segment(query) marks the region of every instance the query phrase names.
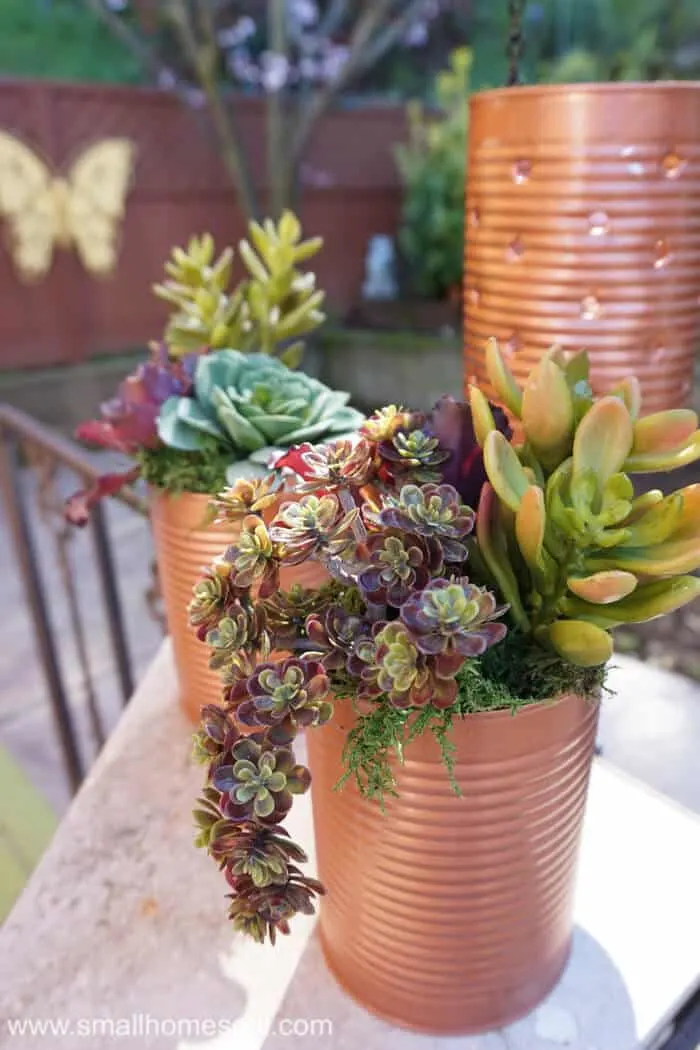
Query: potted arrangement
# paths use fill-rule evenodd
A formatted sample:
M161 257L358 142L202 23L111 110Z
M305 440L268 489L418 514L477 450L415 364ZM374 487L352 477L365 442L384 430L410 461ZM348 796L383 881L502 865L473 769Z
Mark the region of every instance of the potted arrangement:
M466 405L444 397L428 416L385 408L366 421L357 440L297 448L286 460L299 476L299 501L283 503L269 525L237 506L224 515L242 528L240 541L215 560L198 587L190 612L222 673L222 704L204 707L194 752L206 765L206 782L196 808L197 842L221 866L230 890L229 916L235 928L261 941L287 931L296 912L312 912L321 893L320 936L328 965L346 990L373 1012L406 1027L438 1033L479 1031L502 1026L527 1012L549 992L565 966L570 948L576 859L612 627L669 613L699 595L700 579L690 574L700 565L700 485L636 495L630 474L675 469L700 458L697 416L685 409L639 417L639 385L634 379L597 401L591 392L586 355L549 350L521 390L494 341L486 354L491 387L519 425L520 441L513 438L505 413L473 385ZM283 828L295 795L306 791L314 774L312 799L320 881L302 872L305 853ZM323 588L286 594L276 588L281 568L311 561L323 564L331 579ZM305 728L309 768L296 762L291 745ZM268 659L273 648L290 651L280 662Z
M66 508L69 519L78 524L86 522L91 503L140 477L149 484L151 517L160 579L185 709L194 719L217 685L216 675L209 670L205 652L188 623L186 607L196 580L222 544L234 542L238 531L215 521L208 509L211 497L233 484L229 499L248 506L250 479L268 476L272 465L291 445L352 434L364 419L348 405L349 394L330 390L317 380L292 369L301 359L303 339L325 319L320 309L324 293L315 289L314 275L298 268L319 250L320 240L302 240L300 222L289 212L277 223L249 224L251 242L242 241L238 251L249 276L230 289L233 253L230 248L216 259L212 237L191 240L187 250L176 248L166 268L168 279L154 290L174 306L162 343L152 347L150 358L122 383L117 396L102 406L102 418L82 425L76 433L83 440L125 453L137 461L127 473L104 475L92 489L74 495ZM253 509L270 514L285 484L281 468L257 494ZM319 567L302 566L285 570L285 584L319 579Z

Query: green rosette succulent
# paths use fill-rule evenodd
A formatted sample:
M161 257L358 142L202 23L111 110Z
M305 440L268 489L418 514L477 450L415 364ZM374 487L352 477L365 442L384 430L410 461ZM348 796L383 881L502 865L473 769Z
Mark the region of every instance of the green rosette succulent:
M158 435L165 445L183 451L200 451L210 447L213 438L225 450L230 450L231 462L227 475L232 482L237 478L265 476L269 462L294 445L352 436L365 420L361 413L348 406L349 393L331 390L318 380L291 370L278 359L264 354L244 354L236 350L226 349L199 358L194 377L194 397L171 397L162 406L158 421Z

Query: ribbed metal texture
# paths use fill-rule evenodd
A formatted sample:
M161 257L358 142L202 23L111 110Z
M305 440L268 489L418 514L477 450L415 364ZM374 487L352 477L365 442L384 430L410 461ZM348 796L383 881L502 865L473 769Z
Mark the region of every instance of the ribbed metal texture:
M434 738L426 733L406 748L405 764L397 769L399 798L388 801L385 813L361 796L353 783L332 791L342 771L342 748L354 717L347 701L340 704L337 717L325 728L307 733L319 873L329 892L320 905L320 936L329 967L346 990L372 1012L404 1027L435 1033L466 1033L494 1029L529 1012L554 986L568 958L571 936L573 883L598 715L598 703L569 695L555 703L532 705L514 716L506 711L475 715L455 724L456 774L464 797L452 793Z
M523 380L545 350L556 342L568 350L588 349L595 389L602 393L625 375L636 374L642 385L644 410L650 412L686 404L692 389L693 356L700 334L700 83L633 83L508 88L475 95L471 98L466 217L465 316L465 379L475 376L485 387L484 347L489 336L497 336L517 377Z
M208 667L209 650L189 625L187 609L194 585L211 562L236 540L237 530L230 527L216 526L203 527L209 497L202 494L187 493L171 496L158 491L151 491L151 519L164 604L181 690L181 701L186 712L193 721L198 720L201 707L220 699L221 689L219 674ZM311 587L318 585L325 575L315 562L282 570L281 585L284 590L296 583Z

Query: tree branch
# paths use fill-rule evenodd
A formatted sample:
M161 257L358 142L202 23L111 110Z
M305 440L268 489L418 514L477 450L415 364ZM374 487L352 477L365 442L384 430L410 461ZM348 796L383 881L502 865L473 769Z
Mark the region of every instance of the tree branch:
M402 14L398 15L383 31L379 33L373 42L369 43L359 60L359 65L355 75L366 72L395 45L399 42L424 6L424 0L413 0Z
M288 201L288 190L285 161L285 135L283 105L283 93L281 89L267 91L266 101L267 121L267 163L270 200L269 210L275 220L279 219ZM288 61L288 45L286 0L268 0L268 46L271 53L282 56Z
M226 105L220 89L217 75L218 51L215 27L212 12L207 0L198 0L196 5L202 41L198 40L197 33L190 19L186 0L167 0L172 22L184 52L191 62L207 101L211 120L220 145L222 159L237 189L241 206L249 220L258 216L257 200L241 139L231 110Z
M349 43L347 60L336 78L311 96L308 103L299 115L296 131L289 152L289 164L292 170L296 169L306 149L318 121L330 107L337 96L355 76L362 50L367 46L375 30L379 27L391 8L394 0L373 0L372 5L365 8L358 18L353 29Z

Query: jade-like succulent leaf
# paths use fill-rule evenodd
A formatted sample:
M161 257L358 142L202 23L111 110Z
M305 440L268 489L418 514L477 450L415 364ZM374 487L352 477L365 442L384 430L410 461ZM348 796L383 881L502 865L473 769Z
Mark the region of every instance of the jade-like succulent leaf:
M609 570L582 577L569 577L566 584L574 594L588 602L596 604L608 604L612 602L617 602L634 591L637 586L637 578L631 573L618 570Z
M630 414L623 402L617 397L607 396L595 403L585 416L579 425L574 439L573 452L573 471L574 477L589 468L596 472L602 487L610 476L620 471L631 450L633 439L633 429Z
M501 507L492 486L486 482L482 489L477 516L477 529L478 553L496 584L503 597L510 604L510 612L518 626L527 631L531 625L521 601L518 582L510 562L506 541L500 518Z
M498 496L513 512L517 512L521 499L530 486L530 482L516 453L506 438L499 431L492 431L487 437L484 447L484 462L490 483Z
M470 384L469 391L469 399L475 436L482 449L489 433L496 430L497 426L494 417L487 399L478 387Z
M542 558L542 547L545 533L546 517L544 493L539 487L532 485L526 491L521 501L515 517L515 532L519 548L530 569L536 570L541 566Z
M700 459L700 431L696 431L686 444L681 448L665 452L652 452L632 454L626 459L623 469L629 473L643 473L655 471L670 471L690 465Z
M588 621L587 620L558 620L547 627L547 636L552 646L562 658L575 665L583 667L599 666L607 662L612 653L612 640L605 630Z
M698 418L696 412L686 409L673 409L652 414L638 420L634 425L634 440L632 455L666 453L679 450L685 447L697 430Z
M635 420L639 417L641 409L641 387L639 381L636 377L627 377L618 384L610 391L610 395L619 397L625 404L629 412L632 419Z
M569 454L574 424L574 408L569 386L565 374L550 357L544 356L530 373L523 392L521 416L527 439L535 449L539 457L549 469L555 467Z
M674 493L654 504L644 513L637 515L631 524L624 523L629 533L624 545L631 547L638 547L651 546L661 543L670 537L679 525L683 512L684 499L682 491Z
M665 579L655 580L639 585L633 594L608 605L596 605L577 598L567 598L564 604L566 613L571 616L584 617L602 627L608 629L624 624L644 622L668 614L689 603L700 595L700 578L690 575L682 575Z
M488 377L498 399L515 417L520 418L522 405L522 392L501 353L496 338L490 338L487 343L485 358Z

